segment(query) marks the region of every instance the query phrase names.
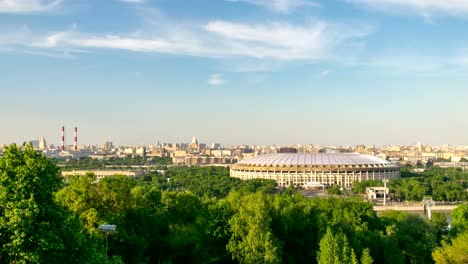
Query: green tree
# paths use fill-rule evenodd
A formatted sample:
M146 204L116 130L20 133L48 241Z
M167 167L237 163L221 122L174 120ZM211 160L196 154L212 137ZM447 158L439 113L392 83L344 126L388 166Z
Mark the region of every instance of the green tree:
M4 150L4 157L0 159L0 245L0 263L101 263L104 256L96 241L82 234L78 219L67 210L54 201L54 194L62 185L62 181L59 175L57 166L50 160L34 151L31 145L27 145L22 148L12 144Z
M436 229L437 235L437 241L439 241L443 238L441 237L445 235L448 233L448 225L447 218L445 214L440 212L436 212L432 213L431 221L431 225Z
M381 216L384 223L387 227L387 234L391 237L395 237L398 242L398 246L405 258L406 263L432 263L431 253L436 246L437 238L435 228L429 223L418 215L413 215L399 211L384 211Z
M71 178L69 184L58 192L56 196L57 201L71 210L78 215L84 227L86 233L98 239L104 240L103 234L98 229L101 224L113 224L117 226L116 232L109 236L109 256L120 255L125 263L140 263L149 259L156 262L162 257L163 248L165 245L163 237L167 235L168 230L165 212L161 200L161 193L150 186L138 186L135 179L117 175L96 181L96 177L91 174L84 176Z
M271 224L272 220L270 212L271 204L271 198L264 193L258 192L253 194L242 195L239 193L232 193L228 199L235 213L229 221L230 230L232 234L227 246L228 251L232 254L232 257L242 263L281 263L281 248L280 241L276 238L271 229Z
M334 235L329 227L327 231L320 241L319 246L320 250L317 254L317 260L318 264L339 264L354 263L358 263L356 256L353 249L350 246L346 235L340 232Z
M435 249L432 255L436 264L463 264L468 263L468 231L457 236L451 243L443 242L441 247Z
M383 186L383 182L382 181L374 180L368 180L366 181L358 182L354 182L354 184L352 188L353 193L358 194L365 194L366 188L369 187L378 187Z
M361 258L361 264L372 264L373 262L373 260L370 254L370 250L367 248L366 247L363 251Z
M332 186L327 189L327 193L333 195L342 195L343 193L343 187L339 185L334 185Z
M465 231L468 231L468 205L466 204L461 204L456 207L451 213L452 222L451 223L451 231L452 235L457 235L455 234L461 233Z

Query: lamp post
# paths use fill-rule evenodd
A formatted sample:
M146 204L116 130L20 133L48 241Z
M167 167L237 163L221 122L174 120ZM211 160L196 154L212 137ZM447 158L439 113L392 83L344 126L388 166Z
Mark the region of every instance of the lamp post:
M99 225L99 230L105 234L106 242L106 264L108 261L108 234L114 232L116 228L116 225L101 225L100 227Z
M389 180L388 179L384 179L383 181L384 185L384 195L383 206L386 206L386 195L387 189L386 185Z

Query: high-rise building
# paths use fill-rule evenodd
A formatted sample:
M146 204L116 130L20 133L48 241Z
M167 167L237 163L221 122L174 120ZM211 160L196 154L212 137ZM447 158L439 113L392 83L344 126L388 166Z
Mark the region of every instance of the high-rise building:
M48 149L46 141L44 137L42 137L39 141L39 146L38 146L40 150L46 150Z
M114 147L112 142L106 141L104 144L104 149L109 150L110 150Z
M30 142L34 149L38 149L39 147L39 140L31 140Z

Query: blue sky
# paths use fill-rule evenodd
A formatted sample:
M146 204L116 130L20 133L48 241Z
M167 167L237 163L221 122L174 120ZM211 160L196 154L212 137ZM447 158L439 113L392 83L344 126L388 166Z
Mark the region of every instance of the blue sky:
M468 145L468 124L466 120L468 92L468 1L457 0L139 0L72 1L68 0L0 0L0 143L22 142L44 136L50 143L57 144L60 139L60 128L63 124L69 129L68 142L72 140L72 127L79 126L80 144L97 144L107 139L119 144L154 144L158 139L165 142L188 142L194 134L204 143L219 142L226 144L316 144L330 145L353 144L412 144L416 143Z

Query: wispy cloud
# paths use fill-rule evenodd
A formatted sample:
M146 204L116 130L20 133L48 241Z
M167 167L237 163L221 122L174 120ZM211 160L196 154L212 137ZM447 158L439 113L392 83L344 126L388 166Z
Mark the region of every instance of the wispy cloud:
M330 24L322 21L300 26L287 23L247 24L216 20L199 26L175 25L171 27L171 31L159 33L152 37L148 34L118 34L97 35L79 32L75 27L67 31L52 33L41 37L33 42L24 44L27 46L37 48L66 50L71 49L114 49L138 52L175 54L216 58L226 57L235 58L241 57L246 58L278 60L323 60L332 56L333 50L343 44L366 36L370 31L361 27L356 27Z
M376 55L362 60L350 65L353 67L363 67L364 69L373 70L390 75L405 75L414 77L415 75L434 76L445 75L451 72L465 72L468 67L468 58L467 53L459 52L449 55L444 56L417 54L417 52L401 51L395 51L392 53Z
M468 1L464 0L345 0L357 5L369 7L386 11L393 12L402 12L406 13L410 12L415 13L422 16L426 18L436 14L456 16L461 15L468 15Z
M63 0L0 0L0 13L35 13L46 12L51 10L57 7Z
M147 0L119 0L120 2L131 3L143 3Z
M218 86L222 85L226 82L223 78L222 75L218 74L214 74L212 75L211 75L208 81L209 84L213 86Z
M233 2L244 2L249 3L255 5L262 6L274 12L286 14L300 7L316 7L320 5L316 2L314 2L307 0L226 0L224 1Z

